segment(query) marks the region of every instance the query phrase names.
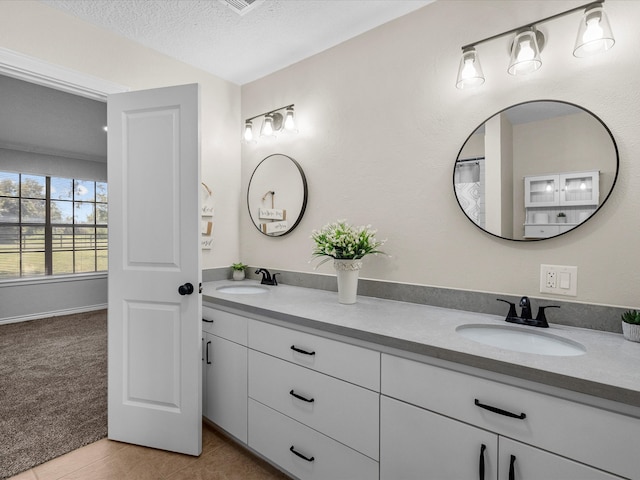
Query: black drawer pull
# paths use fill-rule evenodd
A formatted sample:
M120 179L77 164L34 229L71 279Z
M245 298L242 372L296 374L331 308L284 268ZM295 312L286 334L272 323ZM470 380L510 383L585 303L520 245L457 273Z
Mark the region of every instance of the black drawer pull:
M487 447L483 444L481 444L480 454L479 459L479 480L485 480L485 464L484 453Z
M508 478L510 480L515 480L515 464L516 458L513 454L510 457L510 464Z
M300 349L296 347L294 346L296 345L292 345L290 348L294 351L305 355L314 356L316 352L315 351L311 351L311 352Z
M288 393L296 398L300 400L304 401L308 403L312 403L314 402L314 398L309 399L295 393L293 389Z
M301 458L309 462L312 462L316 459L313 457L308 457L296 451L294 446L293 445L290 447L290 451L300 458Z
M507 416L513 418L522 419L526 419L526 413L515 414L499 408L483 404L477 399L475 399L475 405L479 407L501 415Z
M206 323L214 323L214 320L210 320L203 318L202 321Z

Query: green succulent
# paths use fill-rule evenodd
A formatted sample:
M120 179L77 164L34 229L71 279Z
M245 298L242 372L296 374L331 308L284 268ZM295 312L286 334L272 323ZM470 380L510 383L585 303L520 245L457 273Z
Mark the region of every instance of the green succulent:
M245 269L248 266L240 262L239 262L231 265L231 268L236 271L241 271Z
M622 321L629 324L640 324L640 312L635 310L630 310L625 312L621 315Z

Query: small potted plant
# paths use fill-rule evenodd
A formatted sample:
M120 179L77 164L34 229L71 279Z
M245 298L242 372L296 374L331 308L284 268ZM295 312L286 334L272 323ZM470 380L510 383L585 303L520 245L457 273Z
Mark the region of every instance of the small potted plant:
M636 342L640 342L640 312L635 310L630 310L623 313L621 317L622 319L622 328L624 337L628 340Z
M560 211L557 215L557 222L560 223L566 223L566 217L565 213L561 212Z
M248 266L240 262L231 265L232 272L233 276L233 280L240 281L240 280L244 280L245 276L245 268Z

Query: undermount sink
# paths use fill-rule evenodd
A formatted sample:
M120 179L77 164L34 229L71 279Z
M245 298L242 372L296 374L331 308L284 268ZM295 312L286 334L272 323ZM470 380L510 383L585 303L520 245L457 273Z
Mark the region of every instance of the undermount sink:
M514 327L502 325L467 324L456 327L456 332L467 339L487 345L504 349L525 353L555 356L578 356L586 353L586 348L577 342L540 331L531 329L535 327Z
M217 291L221 293L232 294L259 294L266 293L270 290L264 287L255 285L228 285L224 286L217 287Z

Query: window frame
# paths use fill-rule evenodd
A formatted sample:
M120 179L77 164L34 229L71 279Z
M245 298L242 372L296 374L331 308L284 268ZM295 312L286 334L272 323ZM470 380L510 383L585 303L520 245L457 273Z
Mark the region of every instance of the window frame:
M18 174L18 189L17 196L0 195L0 198L16 198L18 206L18 217L16 222L1 222L0 227L17 228L17 243L14 253L19 254L18 273L14 276L0 277L0 283L38 281L67 278L72 279L83 277L105 277L108 272L108 215L106 223L98 223L98 207L106 208L108 213L108 183L96 180L61 177L51 175L6 171L2 170L0 173ZM45 213L44 222L22 221L23 200L34 200L33 196L23 196L22 188L24 175L41 177L45 179L44 191ZM41 249L27 249L24 245L24 229L29 227L44 228L43 245ZM25 274L24 261L24 253L44 253L44 273ZM67 199L52 198L51 187L51 178L68 180L72 183L71 198ZM51 214L52 202L69 202L71 206L71 223L64 223L60 221L52 221ZM66 272L54 273L54 256L55 252L68 252L71 256L71 264L72 272ZM54 248L54 232L55 228L70 228L71 248L59 249ZM81 203L90 203L93 207L93 223L76 223L75 207ZM76 198L76 182L93 182L94 193L92 200L83 200ZM92 229L93 248L80 248L77 240L80 229ZM80 252L92 252L93 270L82 269L78 258ZM106 252L107 261L104 269L99 270L99 252ZM98 184L102 184L106 187L105 202L99 199ZM104 230L104 235L98 235L99 230Z

